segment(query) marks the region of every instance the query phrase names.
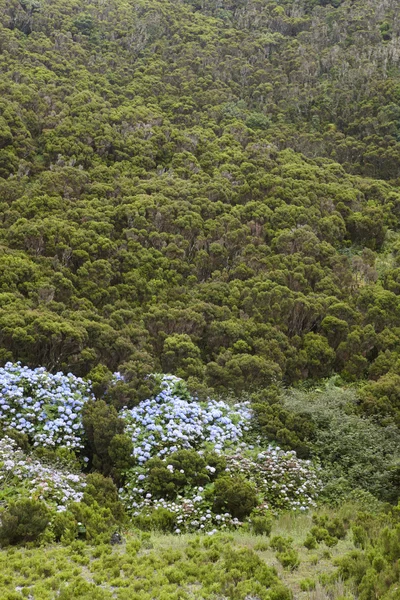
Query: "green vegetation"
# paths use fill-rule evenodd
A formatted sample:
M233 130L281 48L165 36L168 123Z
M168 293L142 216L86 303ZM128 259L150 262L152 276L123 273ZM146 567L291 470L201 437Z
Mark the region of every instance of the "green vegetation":
M172 372L187 379L200 394L210 390L238 395L282 381L286 384L339 374L347 381L371 379L363 392L360 409L383 420L399 420L398 278L399 170L399 76L393 48L399 32L394 1L375 10L375 0L360 0L351 4L316 2L250 2L219 8L213 3L108 1L106 7L96 3L1 0L0 5L1 48L1 239L0 352L2 358L91 377L98 395L104 392L115 406L131 405L151 394L146 376L153 371ZM110 374L120 369L127 379L109 391Z
M400 25L396 0L235 0L222 4L213 0L0 0L0 547L0 597L5 599L254 600L328 599L397 600L399 591L400 389L400 75L398 60Z
M244 530L230 535L173 537L135 532L128 533L122 546L99 545L94 547L78 540L66 546L48 546L40 548L10 548L0 553L1 574L0 581L0 597L9 600L17 600L29 597L52 600L56 597L67 598L129 599L146 600L161 598L166 600L222 597L237 600L253 597L263 600L290 600L294 595L307 598L300 593L317 591L322 598L357 598L378 597L387 600L395 599L398 580L399 541L398 516L394 510L391 514L357 512L357 505L344 505L333 519L352 526L328 553L322 540L313 551L304 549L301 541L313 526L312 517L304 515L292 516L285 515L273 523L273 537L264 544ZM354 532L356 526L365 533L365 543L361 549ZM316 519L331 520L332 513L318 513Z

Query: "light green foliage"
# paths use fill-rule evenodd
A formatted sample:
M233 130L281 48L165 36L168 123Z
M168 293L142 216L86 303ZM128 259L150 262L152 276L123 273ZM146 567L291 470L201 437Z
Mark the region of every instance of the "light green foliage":
M163 549L140 552L136 539L131 539L120 552L110 552L103 546L99 546L94 550L78 542L71 544L68 549L57 547L46 550L19 550L12 553L0 553L1 576L0 581L0 593L2 598L9 598L17 586L22 586L34 599L49 600L56 597L65 599L76 598L103 600L110 598L148 600L152 597L167 599L186 599L194 598L206 599L218 596L239 600L243 600L251 595L256 596L262 600L290 600L292 594L281 582L275 570L264 563L256 553L231 539L218 536L214 538L194 538L182 544L178 550L170 546Z
M340 388L333 379L308 392L293 390L280 396L280 404L284 417L293 430L293 436L297 436L297 427L302 432L311 454L320 459L323 468L320 474L326 484L323 493L328 502L340 502L343 497L353 490L355 494L369 492L383 501L395 502L398 497L398 479L400 439L398 428L391 422L384 424L363 415L359 394L354 390ZM263 407L257 408L263 428L262 415ZM377 500L365 499L372 509L371 500L374 505ZM307 422L307 429L302 427L302 422ZM293 444L299 444L292 436Z
M256 535L264 535L268 536L271 532L272 528L272 518L269 516L259 516L256 514L252 514L250 519L250 523L251 531Z
M366 513L359 515L355 524L352 528L355 545L362 549L353 551L338 561L339 569L338 574L353 583L360 598L365 599L375 596L388 600L396 597L398 591L400 546L400 527L398 521L398 507L392 511L391 518L374 517Z

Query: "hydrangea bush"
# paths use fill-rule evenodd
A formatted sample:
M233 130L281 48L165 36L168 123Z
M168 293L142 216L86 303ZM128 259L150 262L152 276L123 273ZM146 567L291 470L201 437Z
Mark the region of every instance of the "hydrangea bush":
M6 504L11 500L19 499L25 497L44 501L49 507L54 508L59 512L65 511L70 502L81 502L86 484L82 475L67 472L44 464L40 461L25 455L23 451L19 449L14 441L7 436L0 440L0 503Z
M255 484L262 500L259 508L263 511L270 510L274 512L281 510L294 510L305 511L317 505L315 501L321 488L321 484L316 471L309 460L299 460L294 451L284 451L279 448L270 446L265 450L260 452L255 456L242 451L226 457L227 463L227 471L236 474L242 474Z
M127 430L132 437L137 466L129 471L125 487L119 491L127 509L140 523L144 516L150 518L161 510L169 511L176 532L200 530L211 532L216 528L236 527L243 524L227 512L217 513L213 508L213 475L216 469L212 463L204 466L210 475L210 481L204 486L193 486L188 483L183 492L175 497L159 497L153 494L152 482L155 476L165 483L165 490L172 479L175 458L181 449L193 449L205 457L212 451L223 455L226 461L226 468L219 476L240 478L251 483L257 491L258 505L255 510L258 515L281 510L306 510L315 505L315 500L321 488L317 473L310 462L298 459L295 452L286 452L273 447L255 449L244 440L251 424L251 412L247 404L237 404L232 407L223 402L212 401L202 402L191 399L181 380L167 375L160 382L162 390L156 397L145 401L132 410L124 410L122 414L127 424ZM163 461L154 467L154 456L158 457ZM171 480L165 475L170 471ZM180 473L185 474L183 468Z
M71 374L65 375L61 373L51 374L43 368L31 369L20 364L7 363L0 371L0 427L4 430L11 428L29 436L35 446L53 447L58 446L73 449L79 449L83 447L83 431L81 414L84 403L91 397L90 384L82 379Z
M197 402L191 399L181 379L168 374L160 380L161 392L154 398L143 401L136 407L130 410L123 410L122 415L126 423L126 431L132 438L134 446L134 455L137 459L139 464L143 464L153 456L165 457L179 449L199 448L210 446L215 452L222 452L238 443L244 433L249 430L250 411L247 403L237 404L232 407L221 401L209 400L205 402Z
M213 531L242 525L241 521L252 512L260 515L281 510L306 510L314 505L320 486L317 473L309 461L299 460L294 452L286 452L271 446L265 449L259 439L255 448L249 441L255 439L252 429L252 414L248 403L231 404L214 400L201 401L192 397L183 381L171 375L156 376L159 393L131 409L124 408L119 414L125 423L125 432L131 437L136 465L127 472L124 487L118 492L126 507L138 524L150 528L158 523L177 533L185 531ZM84 434L82 422L82 410L88 399L93 398L89 383L70 374L50 374L44 368L30 369L19 364L8 363L0 371L0 426L6 436L0 442L0 501L6 502L15 494L44 501L60 512L69 504L81 501L85 484L83 476L65 472L53 466L48 466L36 459L25 455L7 435L7 430L13 429L27 435L34 446L59 447L78 450L84 447ZM239 510L235 502L247 506L246 510Z
M201 487L194 487L183 496L179 495L174 501L169 501L163 498L154 498L142 488L135 488L130 485L124 490L123 497L130 512L142 525L144 516L154 520L155 513L162 511L167 511L171 514L173 526L172 531L178 534L185 532L201 532L214 533L218 530L230 529L239 527L243 524L228 512L220 514L213 513L212 503L207 496L207 490Z

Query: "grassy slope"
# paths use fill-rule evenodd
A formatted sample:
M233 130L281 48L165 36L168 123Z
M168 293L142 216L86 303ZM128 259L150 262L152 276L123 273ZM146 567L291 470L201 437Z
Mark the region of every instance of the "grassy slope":
M206 578L218 573L218 567L221 557L216 560L207 548L201 547L201 553L191 558L190 550L197 537L192 535L177 536L156 534L143 536L140 550L137 554L137 535L127 532L123 545L112 548L105 546L94 548L77 541L68 547L50 546L45 548L3 550L0 554L0 598L14 600L27 597L36 600L51 600L57 597L64 599L81 598L106 599L111 598L136 600L165 599L235 598L228 590L225 596L214 595ZM245 532L236 532L229 536L228 547L237 550L245 548L252 550L269 566L275 567L282 582L292 591L294 598L316 600L328 598L352 597L351 588L339 579L335 581L329 577L336 571L334 560L354 548L350 534L335 547L328 549L322 544L315 550L304 549L303 541L312 524L311 515L283 515L276 521L271 535L289 536L293 538L293 546L299 553L301 562L298 569L292 571L283 569L265 537L255 536ZM315 583L315 589L306 591L300 585L305 579ZM202 537L201 544L208 543L210 538ZM212 543L217 542L218 538L212 538ZM179 573L184 574L181 582Z

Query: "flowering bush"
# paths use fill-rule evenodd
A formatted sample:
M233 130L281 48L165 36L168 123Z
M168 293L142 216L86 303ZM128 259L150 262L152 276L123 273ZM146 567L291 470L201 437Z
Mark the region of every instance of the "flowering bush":
M160 381L161 391L155 398L144 401L134 409L123 411L127 431L132 437L137 465L128 472L126 484L120 493L127 509L137 520L140 526L150 527L162 521L177 532L198 530L211 531L215 529L242 525L239 519L246 515L255 507L254 516L285 510L305 510L315 505L315 499L320 488L318 477L310 462L298 459L294 452L285 452L277 448L255 449L244 441L244 434L250 430L251 414L247 404L238 404L231 408L227 403L214 401L200 402L191 399L182 381L172 376L164 376ZM248 508L243 513L232 505L231 490L241 483L243 495L248 501Z
M170 499L168 483L165 483L165 497L160 499L159 488L154 494L154 480L153 467L156 467L157 475L163 475L168 471L174 476L175 453L156 463L152 460L131 470L125 488L120 490L121 497L128 511L142 523L144 516L150 519L152 514L160 508L170 511L175 517L176 532L199 530L209 531L215 528L237 527L242 524L239 518L233 518L232 514L238 516L237 511L232 505L232 486L236 490L238 475L246 485L252 485L256 495L249 500L249 511L255 506L254 516L265 515L282 510L304 511L317 505L315 500L321 487L317 474L310 462L298 459L294 452L286 452L271 447L254 456L254 452L242 449L225 456L227 467L214 482L211 472L210 482L203 486L191 486L189 473L186 487L181 483L181 493ZM186 473L181 469L179 473L183 481ZM205 470L211 469L215 471L215 467L206 464ZM171 482L175 481L171 476Z
M262 500L260 507L264 510L298 510L303 511L316 506L315 499L322 488L316 471L309 460L299 460L294 451L286 451L271 446L255 455L242 450L232 455L226 456L227 464L227 471L233 474L242 474L254 483Z
M133 451L128 448L128 461L123 460L125 483L118 493L126 508L143 528L159 526L175 532L200 530L211 532L217 529L240 526L253 509L252 517L261 517L280 510L305 510L315 505L315 498L320 487L317 475L309 461L299 460L294 452L285 452L277 448L255 448L246 442L246 433L251 431L252 414L247 403L231 405L215 400L199 401L191 396L184 382L172 375L155 377L160 393L131 409L125 409L111 420L104 402L88 402L92 397L88 383L72 375L52 374L41 368L33 370L8 363L0 372L0 421L3 431L13 429L28 436L35 446L68 448L75 450L83 447L85 422L87 442L91 440L89 421L82 419L83 406L99 405L93 415L92 424L100 423L99 449L103 451L111 430L113 440L124 426L129 445L123 445L124 453L132 441ZM83 511L85 482L83 476L65 472L25 455L8 436L0 440L0 499L7 502L19 496L40 500L62 513L71 502L71 511ZM119 427L109 430L110 424L115 421ZM126 474L132 458L135 464ZM98 497L93 503L100 506ZM116 457L121 459L119 447Z
M52 466L47 466L23 453L12 439L5 437L0 440L0 503L7 503L11 500L25 497L43 501L50 507L55 508L59 512L64 511L69 503L82 501L85 485L84 477L81 475L65 472Z
M142 465L153 456L165 457L179 449L200 449L209 446L216 452L221 452L237 443L243 435L249 428L250 411L246 403L236 404L233 408L221 401L209 400L205 402L196 402L189 397L183 383L179 378L169 375L163 377L160 382L162 390L156 397L142 402L136 407L130 410L123 410L122 415L126 422L126 430L132 438L134 446L134 455Z
M51 374L43 368L30 369L19 364L7 363L0 371L0 427L4 430L11 428L29 436L35 446L63 446L73 449L83 448L82 442L83 432L81 414L83 404L92 396L89 384L71 374L65 375L61 373Z
M214 532L218 529L236 528L242 524L228 512L217 514L212 511L212 500L208 497L207 490L201 486L186 490L185 496L179 494L173 502L163 498L153 498L151 493L147 492L144 487L135 487L131 481L121 495L128 509L140 527L151 529L157 527L157 512L168 511L172 517L171 521L173 525L172 530L177 533L201 531L206 532Z

